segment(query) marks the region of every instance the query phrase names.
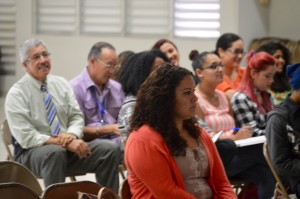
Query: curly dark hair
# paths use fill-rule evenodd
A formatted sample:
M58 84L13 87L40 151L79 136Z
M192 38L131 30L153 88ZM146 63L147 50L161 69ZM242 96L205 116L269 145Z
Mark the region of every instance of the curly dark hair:
M192 72L183 67L179 67L169 63L166 63L161 65L153 72L150 75L145 81L138 92L136 104L130 124L130 132L136 130L146 124L156 130L163 138L172 154L176 156L185 155L185 149L187 145L186 141L180 137L179 132L175 124L175 90L185 76L193 76ZM193 138L198 139L201 132L194 117L184 121L183 126Z
M291 56L291 54L289 50L282 44L278 42L274 41L270 41L260 46L256 51L257 52L266 52L271 55L274 55L277 50L281 50L282 54L283 54L283 58L285 61L285 66L283 67L283 71L280 73L276 73L274 77L274 80L271 86L271 90L277 92L283 92L292 90L290 84L286 75L286 66L290 64Z
M152 50L150 51L145 51L138 53L134 54L127 58L123 64L123 65L120 70L119 76L119 80L126 95L130 94L136 96L137 93L141 85L149 75L151 71L152 66L154 62L157 57L162 58L164 61L169 62L169 60L164 53L163 53L159 50Z

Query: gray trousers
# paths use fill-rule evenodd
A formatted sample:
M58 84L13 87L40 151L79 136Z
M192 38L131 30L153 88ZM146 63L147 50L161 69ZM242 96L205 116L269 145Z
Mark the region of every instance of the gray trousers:
M75 153L71 152L60 146L56 145L45 145L29 149L16 158L16 161L24 165L34 173L34 174L43 178L45 187L46 187L54 183L65 182L65 178L67 174L80 172L87 173L95 173L97 183L98 183L106 187L112 188L114 191L118 191L119 185L119 178L118 167L120 160L120 150L119 146L110 140L100 139L96 139L87 143L92 154L85 158L80 159Z

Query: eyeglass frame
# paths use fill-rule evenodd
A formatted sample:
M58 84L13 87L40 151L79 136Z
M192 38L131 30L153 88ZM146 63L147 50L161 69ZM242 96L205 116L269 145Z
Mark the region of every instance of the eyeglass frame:
M243 50L245 49L241 49L237 48L235 49L229 48L225 51L228 51L236 56L238 56L240 54L243 56L247 53Z
M33 57L25 59L25 62L31 61L34 62L38 62L41 58L42 57L46 59L48 59L50 57L51 53L46 51L42 52L43 53L33 55Z
M119 66L117 64L113 65L114 64L108 64L99 59L95 59L96 62L103 64L105 68L110 70L114 70Z
M219 69L220 66L222 69L226 66L224 64L220 62L221 63L217 63L216 62L212 63L210 66L204 67L202 69L202 70L206 69L210 69L215 70Z

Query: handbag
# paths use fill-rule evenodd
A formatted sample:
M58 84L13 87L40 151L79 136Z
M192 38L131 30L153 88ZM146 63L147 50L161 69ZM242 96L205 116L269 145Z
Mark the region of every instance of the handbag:
M78 191L77 194L78 192L78 199L119 199L119 197L115 192L108 188L104 187L102 187L99 191L97 195L92 194Z

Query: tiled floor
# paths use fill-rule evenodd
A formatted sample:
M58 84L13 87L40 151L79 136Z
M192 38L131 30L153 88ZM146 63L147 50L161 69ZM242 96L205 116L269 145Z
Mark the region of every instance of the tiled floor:
M5 97L0 97L0 119L1 125L5 118L4 107ZM5 160L7 155L5 148L4 148L1 136L0 137L0 161ZM76 177L77 181L80 180L87 180L96 182L95 181L95 175L93 174L86 174L88 175L80 176ZM42 180L39 180L40 183L43 188L44 188L44 186ZM122 179L120 175L120 182L122 182ZM70 181L69 177L68 179L67 177L66 181Z

